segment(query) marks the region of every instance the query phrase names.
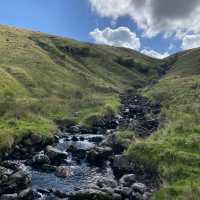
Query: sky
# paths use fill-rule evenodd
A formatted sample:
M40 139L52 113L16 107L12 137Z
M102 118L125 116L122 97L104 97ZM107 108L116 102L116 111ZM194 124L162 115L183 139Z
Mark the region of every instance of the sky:
M153 57L162 58L166 57L176 52L200 46L200 0L21 0L17 1L9 0L2 0L0 8L0 24L5 25L9 25L47 33L75 39L82 41L110 45L130 48Z

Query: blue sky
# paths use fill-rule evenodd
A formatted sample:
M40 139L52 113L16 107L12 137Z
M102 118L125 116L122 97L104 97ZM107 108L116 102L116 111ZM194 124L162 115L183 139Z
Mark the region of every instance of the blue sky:
M190 12L194 12L191 7L190 11L186 11L182 15L182 17L174 15L173 10L178 13L179 10L171 7L172 11L168 16L155 16L159 14L145 9L145 5L141 8L136 6L133 0L22 0L17 1L9 0L1 1L0 12L0 24L9 25L48 33L72 38L83 41L101 43L117 46L123 46L131 48L153 56L166 55L185 49L194 47L194 42L192 41L200 36L198 31L187 29L187 23L184 19L184 14L186 15ZM152 3L152 11L157 5L159 0L150 0ZM151 21L145 23L146 18L145 17L146 13ZM151 15L160 18L160 20L151 19ZM170 7L170 2L179 1L181 0L169 0L169 5L163 5ZM189 6L197 0L191 0ZM172 15L176 17L171 19L171 23L169 19ZM178 26L174 26L175 22L177 22ZM147 0L141 0L141 2L145 2ZM127 3L128 8L124 8ZM197 7L196 3L193 9ZM154 53L161 53L158 55ZM116 5L116 1L119 3ZM138 16L136 11L138 11Z

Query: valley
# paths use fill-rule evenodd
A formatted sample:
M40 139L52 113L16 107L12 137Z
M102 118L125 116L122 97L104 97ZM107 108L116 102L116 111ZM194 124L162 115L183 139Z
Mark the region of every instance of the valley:
M199 152L200 146L200 80L200 48L193 49L176 54L162 60L152 58L128 49L85 43L46 34L19 29L12 27L0 26L0 153L1 162L0 166L0 195L12 193L8 186L13 184L16 192L9 198L14 199L32 198L32 187L35 192L35 199L75 198L86 199L114 199L113 195L118 199L142 199L169 200L173 199L182 200L198 200L200 195L200 156ZM113 157L122 155L122 161L128 169L118 177L115 173L116 169L113 165ZM120 178L124 175L130 181L129 186L134 185L128 196L118 189L125 184ZM48 152L60 153L61 159L56 161L50 159ZM56 170L64 173L64 178L55 176ZM104 166L96 165L99 158ZM87 188L87 193L82 192L92 183L92 187ZM77 146L81 149L72 148L70 144ZM15 181L19 181L19 185L15 186ZM99 182L99 177L106 182ZM93 186L97 181L100 186ZM118 168L120 163L116 160ZM113 189L108 192L109 187Z

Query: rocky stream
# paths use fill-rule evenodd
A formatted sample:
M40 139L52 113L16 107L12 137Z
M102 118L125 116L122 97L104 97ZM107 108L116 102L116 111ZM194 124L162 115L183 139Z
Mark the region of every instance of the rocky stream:
M148 200L156 189L153 175L146 172L141 172L138 167L124 152L132 142L130 139L119 140L116 136L116 132L121 129L128 129L133 130L137 137L145 138L149 136L158 129L159 121L160 105L149 101L148 99L137 94L127 93L121 95L122 108L120 113L115 116L108 116L101 119L93 120L92 128L87 128L68 120L58 121L59 131L55 137L44 142L40 136L33 134L24 138L14 149L10 154L4 155L4 158L0 164L0 200L32 200L57 200L61 199L70 200Z

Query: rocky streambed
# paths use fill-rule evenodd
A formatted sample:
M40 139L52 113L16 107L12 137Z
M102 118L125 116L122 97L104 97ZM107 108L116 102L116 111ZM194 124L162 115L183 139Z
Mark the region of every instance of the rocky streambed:
M123 200L127 199L145 200L149 199L156 188L153 175L140 170L138 166L123 153L132 142L130 139L119 139L116 134L118 130L125 129L133 130L137 137L147 137L157 130L159 122L160 105L149 101L144 97L130 93L121 95L122 106L121 113L115 116L110 116L100 119L94 119L91 129L84 127L68 120L58 121L59 131L57 135L52 139L44 142L41 137L33 134L24 138L22 142L16 146L13 152L9 155L5 156L3 161L0 164L0 200L21 199L27 200L31 199L44 200L48 199L91 200Z

